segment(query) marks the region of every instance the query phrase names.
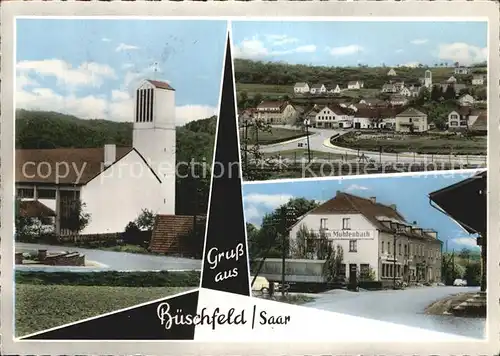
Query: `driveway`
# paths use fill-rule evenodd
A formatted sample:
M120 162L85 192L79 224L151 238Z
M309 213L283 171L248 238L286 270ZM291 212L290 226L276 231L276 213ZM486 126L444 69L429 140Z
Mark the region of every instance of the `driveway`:
M441 332L475 338L484 338L486 323L486 318L466 318L450 316L432 315L427 315L422 312L430 304L447 296L463 292L472 292L479 291L479 288L467 287L444 287L430 287L410 288L403 290L363 291L358 293L341 290L335 290L319 294L315 300L304 305L310 307L344 314L394 323L414 327Z
M201 260L194 259L130 253L88 249L82 248L38 244L16 243L16 251L46 249L49 251L73 251L83 253L87 261L97 262L98 266L94 267L34 267L16 266L16 270L41 270L49 272L53 271L149 271L170 270L201 270Z

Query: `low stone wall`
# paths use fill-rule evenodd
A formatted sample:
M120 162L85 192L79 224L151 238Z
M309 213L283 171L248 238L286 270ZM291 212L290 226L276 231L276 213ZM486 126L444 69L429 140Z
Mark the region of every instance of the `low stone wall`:
M85 266L85 256L79 253L75 252L69 252L71 253L60 254L49 256L47 256L45 260L39 262L43 264L55 266Z
M121 239L121 233L105 233L101 234L97 234L67 235L59 236L57 241L64 242L100 242L117 240Z

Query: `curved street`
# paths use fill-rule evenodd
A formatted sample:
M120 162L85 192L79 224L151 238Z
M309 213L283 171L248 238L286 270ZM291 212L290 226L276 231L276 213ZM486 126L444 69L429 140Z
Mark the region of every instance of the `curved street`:
M304 305L309 307L355 316L393 323L435 331L474 338L485 338L486 318L472 318L441 315L427 315L423 313L426 307L436 301L451 295L459 293L480 291L477 287L467 287L437 286L439 287L419 287L402 290L362 291L357 293L343 290L335 290L319 294L315 300Z
M16 266L16 270L26 270L33 271L37 270L50 272L51 271L77 271L81 272L86 271L90 272L95 271L163 271L186 270L201 270L201 260L185 258L133 253L119 252L72 247L24 243L16 243L15 247L18 252L42 249L55 252L64 251L78 252L84 254L87 262L96 262L97 266L93 267L39 266L36 267Z
M412 152L395 154L393 153L382 153L370 151L364 151L336 146L330 143L330 138L336 134L345 135L353 130L325 129L310 128L309 145L311 150L328 153L346 155L353 155L364 154L367 159L377 162L388 163L428 163L426 164L437 163L448 164L452 163L466 165L474 165L486 167L486 156L470 155L469 156L459 155L452 156L448 155L434 155L411 153ZM278 153L282 151L293 150L297 149L300 142L306 147L307 141L306 137L270 145L261 145L260 150L264 153ZM297 129L296 127L288 126L278 126L291 129ZM323 159L315 159L316 162L327 161ZM356 162L357 158L350 160Z

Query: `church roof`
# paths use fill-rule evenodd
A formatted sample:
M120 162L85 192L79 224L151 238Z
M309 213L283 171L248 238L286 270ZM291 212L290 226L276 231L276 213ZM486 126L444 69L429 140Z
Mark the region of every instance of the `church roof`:
M148 79L147 81L157 88L162 89L175 91L175 90L169 83L161 81L154 80L150 80Z
M104 166L104 147L99 148L67 148L45 149L16 149L15 156L15 182L33 184L85 185L113 165L106 168ZM115 164L134 150L150 169L159 181L161 181L139 152L135 149L131 147L117 147Z

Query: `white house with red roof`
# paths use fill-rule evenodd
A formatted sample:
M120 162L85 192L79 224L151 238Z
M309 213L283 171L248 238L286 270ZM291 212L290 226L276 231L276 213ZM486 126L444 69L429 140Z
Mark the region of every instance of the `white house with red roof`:
M84 211L90 215L90 223L80 234L94 234L123 232L127 224L137 218L143 209L148 209L157 214L175 214L176 131L175 118L175 91L168 83L154 80L144 80L134 93L133 136L132 147L117 147L113 144L108 144L103 147L91 148L17 149L15 157L16 177L16 196L24 201L38 201L55 211L55 230L58 235L75 234L67 228L67 219L72 203L79 199L84 205Z

